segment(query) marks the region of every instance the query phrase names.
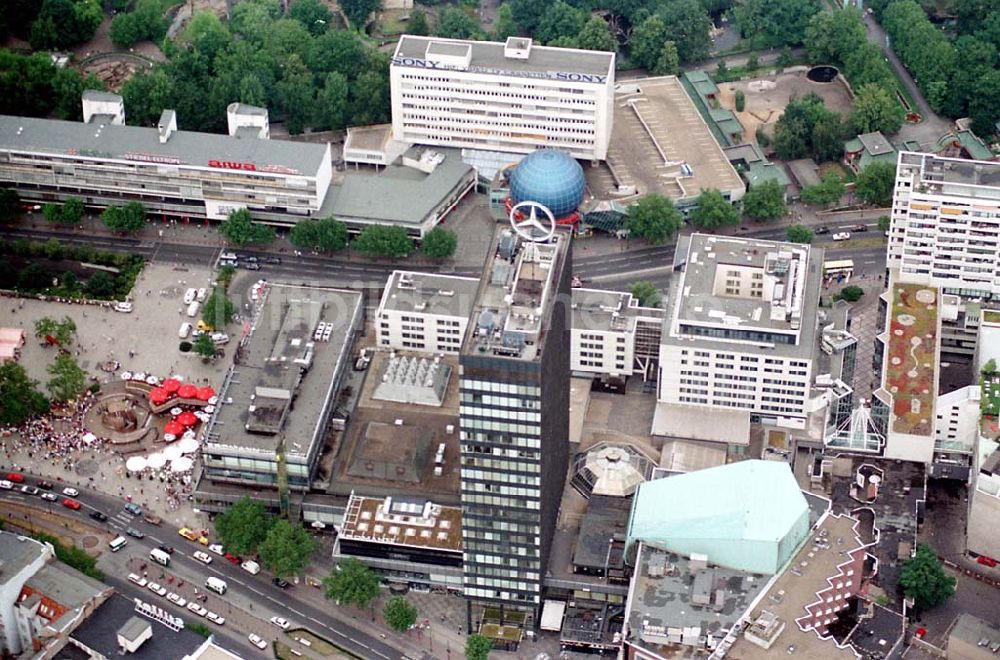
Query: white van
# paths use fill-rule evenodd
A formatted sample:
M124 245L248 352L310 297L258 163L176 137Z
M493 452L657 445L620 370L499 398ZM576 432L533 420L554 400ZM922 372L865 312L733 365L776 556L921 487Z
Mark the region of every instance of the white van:
M205 587L214 591L221 595L224 595L228 588L226 582L213 576L211 576L206 579Z
M188 322L185 322L181 324L178 334L180 339L186 339L191 332L192 328L192 324Z
M248 572L253 575L257 575L260 571L260 565L256 562L251 560L247 560L242 563L241 567Z
M167 553L157 548L151 550L149 555L150 559L164 566L169 566L170 562L170 555Z
M189 318L195 318L197 315L200 308L200 303L196 301L192 301L189 305L186 313Z
M233 261L238 261L238 255L232 252L227 251L220 254L220 260Z
M117 552L123 548L127 544L127 540L122 536L118 536L109 543L109 547L112 552Z
M184 304L189 304L195 300L197 291L195 288L188 288L185 293L183 298Z

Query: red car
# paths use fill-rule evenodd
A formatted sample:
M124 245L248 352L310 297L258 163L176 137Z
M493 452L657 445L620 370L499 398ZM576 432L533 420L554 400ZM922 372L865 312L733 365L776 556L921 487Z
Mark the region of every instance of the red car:
M6 474L6 480L7 480L13 483L24 483L24 476L18 473L12 473L14 472Z
M996 567L998 563L996 559L986 556L981 555L977 557L977 562L982 565L990 567Z
M236 565L240 565L242 563L240 557L236 556L231 553L226 553L224 556L226 560Z
M75 500L70 498L63 499L62 505L72 510L77 510L81 509L81 503Z

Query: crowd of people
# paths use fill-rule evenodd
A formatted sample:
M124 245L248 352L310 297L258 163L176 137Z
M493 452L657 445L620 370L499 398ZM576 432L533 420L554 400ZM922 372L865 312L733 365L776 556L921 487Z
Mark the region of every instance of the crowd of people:
M104 440L93 436L85 426L84 420L87 413L97 400L95 394L89 391L75 401L68 404L54 406L47 414L34 418L19 427L5 427L0 430L5 439L3 444L7 462L17 468L13 462L18 454L26 453L28 459L36 463L47 462L54 468L61 462L64 469L73 472L77 460L83 451L102 453L106 450Z

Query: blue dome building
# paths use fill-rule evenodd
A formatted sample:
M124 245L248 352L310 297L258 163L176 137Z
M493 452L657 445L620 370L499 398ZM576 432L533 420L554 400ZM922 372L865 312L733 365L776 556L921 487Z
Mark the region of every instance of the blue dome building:
M586 182L583 169L578 162L566 152L554 149L542 149L532 153L520 161L514 168L510 175L510 195L513 206L524 201L535 201L549 208L557 219L564 218L575 213L583 199Z

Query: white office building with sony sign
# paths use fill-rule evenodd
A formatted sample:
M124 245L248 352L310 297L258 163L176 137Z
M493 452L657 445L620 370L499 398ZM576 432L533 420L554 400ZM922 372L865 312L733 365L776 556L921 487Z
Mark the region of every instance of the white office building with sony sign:
M612 130L615 53L539 46L527 38L511 37L505 43L469 41L405 35L399 40L390 69L393 127L393 138L404 142L458 147L476 150L524 154L545 147L562 149L581 160L604 160Z

